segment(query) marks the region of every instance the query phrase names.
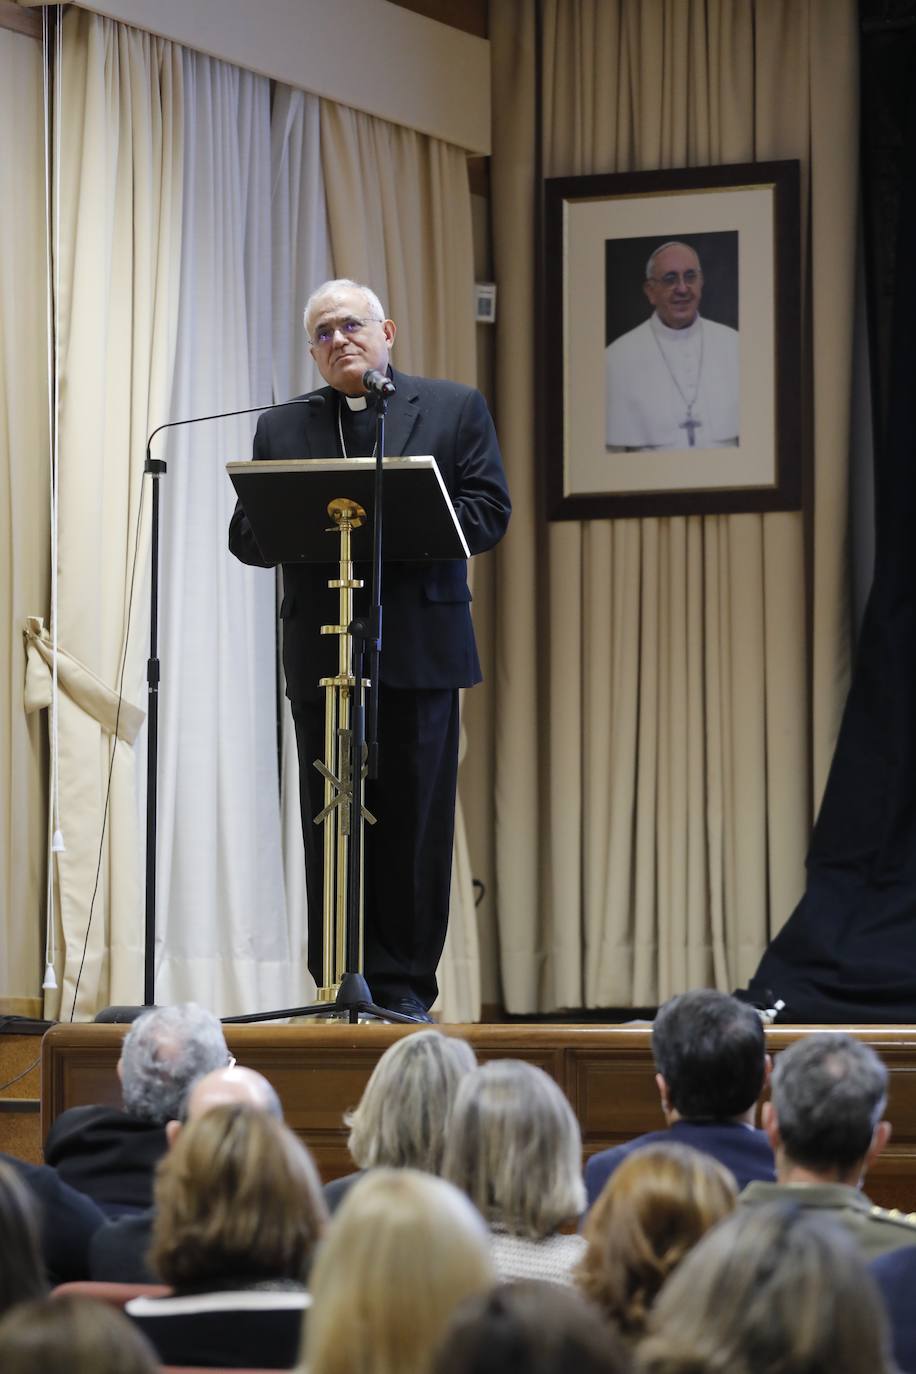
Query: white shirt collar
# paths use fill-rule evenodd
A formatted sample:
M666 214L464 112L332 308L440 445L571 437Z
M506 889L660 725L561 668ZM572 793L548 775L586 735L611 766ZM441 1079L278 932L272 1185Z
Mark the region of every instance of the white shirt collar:
M344 399L348 407L352 411L358 411L365 410L367 405L367 400L365 395L352 396L344 394Z
M650 325L660 340L676 344L692 340L699 334L701 326L701 318L698 312L691 324L681 329L674 329L666 325L655 311L650 318Z

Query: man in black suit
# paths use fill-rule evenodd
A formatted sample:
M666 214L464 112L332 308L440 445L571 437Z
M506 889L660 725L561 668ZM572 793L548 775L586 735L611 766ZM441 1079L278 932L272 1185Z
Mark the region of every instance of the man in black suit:
M150 1008L134 1021L124 1039L116 1070L121 1083L122 1107L99 1104L71 1107L55 1118L44 1144L45 1160L68 1185L91 1198L108 1217L143 1210L151 1205L155 1168L167 1149L165 1123L179 1116L186 1093L197 1079L230 1061L220 1021L211 1011L192 1003Z
M588 1203L591 1207L609 1177L625 1157L644 1145L674 1141L710 1154L732 1171L740 1189L753 1180L774 1181L776 1164L766 1134L755 1127L756 1104L771 1070L760 1016L751 1007L726 994L705 988L676 996L660 1007L653 1024L652 1047L656 1070L656 1082L667 1129L652 1132L590 1157L585 1174Z
M378 824L365 827L365 972L376 1003L424 1019L437 993L435 973L445 938L449 903L458 749L458 690L482 679L471 619L465 560L424 563L385 563L383 579L383 627L379 704L379 777L367 786L365 802ZM364 375L369 369L388 374L394 385L386 420L386 456L434 455L472 555L493 547L505 532L511 508L497 440L486 404L477 390L446 381L409 377L390 369L389 356L397 329L370 288L339 279L320 286L306 305L305 325L318 369L328 385L316 393L322 403L270 411L259 417L253 456L260 459L326 458L370 455L375 441L375 412L368 404ZM320 636L320 625L338 623L338 593L326 584L338 575L337 546L330 536L328 564L284 564L283 661L297 737L309 912L309 968L322 983L322 834L312 820L324 807L324 782L313 761L324 756L324 695L318 679L337 674L337 636ZM230 524L229 549L245 563L268 567L240 504ZM356 566L367 586L356 598L357 614L367 611L370 569Z
M53 1168L45 1165L37 1165L0 1153L0 1161L20 1176L36 1199L39 1209L42 1253L49 1281L53 1284L89 1278L89 1249L92 1238L104 1227L105 1215L90 1198L63 1182Z

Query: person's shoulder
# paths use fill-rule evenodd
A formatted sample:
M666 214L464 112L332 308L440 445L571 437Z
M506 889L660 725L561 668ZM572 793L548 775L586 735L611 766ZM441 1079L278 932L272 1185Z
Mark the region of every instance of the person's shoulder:
M602 1174L606 1175L613 1171L623 1160L636 1151L650 1145L667 1142L671 1139L670 1131L666 1129L660 1131L650 1132L599 1152L590 1157L586 1165L586 1173L595 1176Z
M331 386L324 386L298 395L262 411L258 417L258 428L270 428L281 427L292 423L301 424L303 419L318 412L328 404L333 392ZM312 400L320 400L322 405L301 404Z
M702 316L704 330L721 340L735 342L738 338L738 330L728 325L710 319L705 316Z
M608 361L615 361L622 355L627 355L645 348L652 343L650 317L633 328L612 340L605 350Z
M407 398L421 401L428 396L434 396L438 403L451 399L463 403L470 397L482 397L478 389L472 386L449 379L419 376L402 373L392 368L393 379L398 390Z
M57 1116L51 1126L48 1135L48 1140L66 1137L101 1126L106 1128L128 1126L134 1120L121 1109L101 1104L92 1104L68 1108Z
M895 1208L890 1209L884 1208L872 1203L866 1198L867 1208L866 1216L870 1224L879 1228L894 1228L905 1232L911 1239L910 1243L916 1246L916 1213L907 1213Z

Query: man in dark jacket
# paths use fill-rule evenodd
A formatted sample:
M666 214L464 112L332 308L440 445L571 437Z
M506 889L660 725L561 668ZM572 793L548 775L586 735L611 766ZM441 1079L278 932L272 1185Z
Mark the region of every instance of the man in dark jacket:
M365 972L376 1003L425 1020L437 992L435 973L444 942L448 916L458 755L458 691L481 680L472 622L466 560L384 564L379 709L379 777L367 787L366 804L378 823L365 829ZM373 291L347 279L319 286L306 305L305 323L317 367L328 385L314 394L318 403L264 412L258 423L253 456L269 460L366 456L374 452L375 414L367 404L366 372L385 374L395 389L388 402L385 456L432 455L436 460L471 555L493 548L505 532L511 508L497 440L486 404L477 390L451 382L406 376L388 366L396 329ZM338 595L327 583L338 576L337 542L329 535L328 564L284 564L283 663L297 736L309 913L309 966L317 982L323 985L322 944L323 929L322 833L313 821L324 806L324 779L313 763L325 756L324 694L318 680L338 673L338 637L319 633L321 626L339 622ZM245 563L268 567L241 504L230 524L229 549ZM356 574L368 583L356 596L357 614L367 611L369 568L357 565Z
M122 1090L122 1109L101 1105L74 1107L62 1113L53 1123L44 1145L45 1162L55 1168L62 1181L90 1196L109 1217L151 1207L155 1166L167 1150L165 1123L179 1116L188 1090L198 1078L230 1061L221 1025L214 1014L192 1003L149 1010L134 1021L125 1038L117 1068Z
M770 1060L766 1053L763 1026L757 1011L729 995L712 990L697 990L674 997L660 1008L653 1025L652 1046L656 1069L656 1080L667 1130L654 1131L593 1156L587 1163L585 1175L589 1207L615 1169L631 1152L647 1144L676 1141L712 1155L732 1171L741 1189L753 1180L774 1181L775 1161L765 1133L755 1127L756 1104L769 1074Z

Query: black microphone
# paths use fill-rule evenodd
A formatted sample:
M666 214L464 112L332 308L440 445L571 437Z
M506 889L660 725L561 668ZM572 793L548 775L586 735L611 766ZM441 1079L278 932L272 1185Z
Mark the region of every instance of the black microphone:
M375 369L369 369L363 374L362 383L367 392L381 396L390 396L396 393L396 388L392 380L385 374Z
M146 471L150 470L149 466L151 462L150 454L152 439L164 429L222 418L229 418L281 408L294 405L309 405L321 407L325 404L325 397L319 394L311 394L283 402L200 416L165 423L155 428L149 436L146 448ZM166 470L163 463L162 471Z

